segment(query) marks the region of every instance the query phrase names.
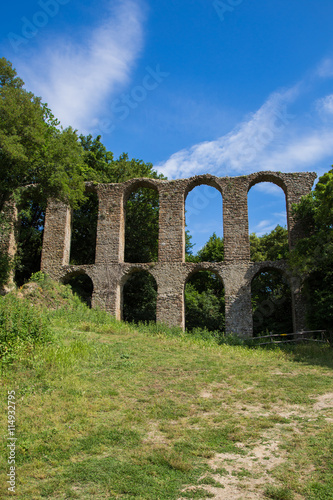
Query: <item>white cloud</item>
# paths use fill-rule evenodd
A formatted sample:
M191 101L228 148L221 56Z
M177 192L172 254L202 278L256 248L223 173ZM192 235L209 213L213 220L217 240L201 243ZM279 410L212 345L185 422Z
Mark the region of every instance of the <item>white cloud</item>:
M317 102L317 106L319 110L320 111L324 111L324 112L329 114L333 114L333 94L330 94L323 98L318 100Z
M188 149L184 149L174 154L164 163L157 165L157 169L170 178L188 177L199 174L208 173L220 176L247 174L263 170L280 171L286 172L291 171L314 170L320 173L330 165L333 154L333 122L326 116L333 112L333 94L309 103L306 95L313 82L311 78L303 81L287 90L273 93L259 109L230 132L216 140L197 144ZM294 102L299 110L301 101L301 114L293 115L290 110ZM320 71L327 76L329 66L327 61ZM256 188L268 191L264 186ZM306 105L310 111L306 113ZM270 188L272 195L274 188Z
M285 91L273 93L267 100L260 109L229 133L214 141L208 141L195 145L191 148L182 150L174 154L163 164L157 165L156 168L170 178L186 177L206 172L213 173L220 176L241 173L255 165L262 154L272 142L278 138L294 117L288 113L287 104L294 101L300 91L297 85ZM253 171L259 169L255 167Z
M268 170L298 171L301 169L314 169L317 163L324 160L327 157L333 154L333 129L320 129L318 130L314 130L309 133L299 137L292 138L292 140L282 148L278 148L271 156L266 158L265 164Z
M254 229L250 228L250 233L254 233L258 236L262 236L263 235L271 232L276 227L277 223L276 221L268 220L263 220L256 224Z
M333 59L329 58L325 58L319 65L316 72L317 75L323 78L328 78L333 77Z
M278 186L272 183L268 182L262 182L257 184L256 184L250 189L252 190L265 193L274 196L279 196L283 195L284 196L283 190Z
M17 64L19 71L29 88L36 94L42 96L42 100L47 103L56 117L66 126L71 125L81 131L89 130L91 123L96 122L101 111L105 111L105 102L123 85L127 83L134 63L140 52L143 42L142 24L143 18L142 11L137 3L132 0L124 0L112 8L110 2L108 11L101 13L102 24L94 28L90 28L84 41L82 41L81 33L75 33L67 40L59 39L54 41L32 60L29 60L29 66Z

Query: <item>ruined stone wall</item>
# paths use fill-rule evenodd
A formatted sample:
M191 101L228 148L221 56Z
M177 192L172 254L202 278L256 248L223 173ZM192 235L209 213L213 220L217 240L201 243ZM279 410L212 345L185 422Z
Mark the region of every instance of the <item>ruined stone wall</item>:
M0 252L3 254L7 254L10 262L13 260L16 254L17 250L18 222L18 211L13 198L5 202L3 209L0 214ZM5 294L15 287L14 280L14 271L12 267L11 268L6 285L0 286L0 295Z
M157 320L173 326L185 327L184 292L186 283L192 273L202 269L208 269L217 274L224 284L226 301L226 332L250 336L253 330L251 303L251 281L261 269L276 268L286 273L286 264L280 261L254 263L250 261L247 197L249 189L258 182L272 182L281 187L285 193L290 247L303 235L301 225L293 220L291 209L292 203L297 203L302 196L310 192L316 177L316 173L294 173L261 172L245 176L235 177L215 177L207 174L190 178L169 181L149 179L133 179L120 184L101 184L97 186L89 185L88 189L96 191L99 203L95 265L69 266L71 222L71 212L64 204L50 200L46 214L41 269L55 279L64 281L74 274L85 273L91 278L94 287L93 304L103 306L120 320L122 312L122 289L129 275L139 270L146 270L155 278L157 285ZM185 201L188 191L201 184L212 186L219 190L223 199L223 221L225 262L192 264L185 262ZM129 194L140 187L151 187L159 193L159 240L158 263L124 263L125 205ZM293 318L295 332L304 327L304 311L299 292L299 284L289 276L294 305Z

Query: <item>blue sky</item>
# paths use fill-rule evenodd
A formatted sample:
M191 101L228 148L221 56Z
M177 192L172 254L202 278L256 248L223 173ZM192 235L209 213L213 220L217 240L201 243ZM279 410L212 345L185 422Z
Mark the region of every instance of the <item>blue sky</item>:
M103 143L117 156L126 151L129 156L149 161L169 178L187 177L207 172L219 176L242 175L261 170L296 171L316 171L319 175L328 170L333 162L333 0L211 0L128 0L116 1L68 0L19 1L4 3L0 23L1 54L11 61L28 88L46 101L64 126L71 125L81 133L101 134ZM222 235L222 200L205 186L190 193L188 200L188 224L198 250L214 231ZM285 201L282 191L272 185L258 184L249 193L250 231L262 234L285 222Z

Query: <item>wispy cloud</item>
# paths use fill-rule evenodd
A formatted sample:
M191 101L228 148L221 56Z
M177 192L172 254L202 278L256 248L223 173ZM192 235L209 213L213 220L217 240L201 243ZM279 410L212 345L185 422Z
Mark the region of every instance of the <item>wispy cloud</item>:
M100 16L103 21L95 28L87 30L87 35L83 41L80 33L72 33L71 38L54 40L33 59L29 61L29 66L21 62L18 69L28 87L36 94L42 96L43 101L48 103L54 114L66 126L71 125L85 132L91 128L91 124L105 108L105 104L119 88L128 82L130 73L143 45L143 12L138 3L132 0L123 0L115 5L110 3L107 11Z
M257 224L254 228L250 228L250 233L254 233L258 236L262 236L271 232L276 227L277 223L276 221L268 220L263 220Z
M317 101L317 104L319 111L322 111L329 114L333 114L333 93L322 98Z
M238 175L262 170L285 171L315 170L321 174L328 166L329 158L333 156L333 123L329 116L333 111L333 94L310 102L308 95L322 78L330 78L333 74L333 60L325 59L310 75L288 89L272 93L260 108L245 119L229 133L213 141L206 141L175 153L165 162L157 165L157 169L170 178L187 177L208 172L217 176ZM320 166L319 162L326 162Z
M182 150L174 154L163 164L158 165L157 168L170 177L185 177L206 171L218 175L227 175L231 173L241 173L250 164L255 162L259 156L283 131L293 118L287 111L287 103L295 101L300 89L296 86L284 91L273 93L256 113L252 114L229 133L214 141L208 141L195 145L191 148Z
M325 78L333 77L333 59L331 58L325 58L319 64L315 73L320 77Z
M261 192L274 196L281 196L282 189L278 186L274 184L267 182L260 182L262 183L255 184L251 189L251 190Z

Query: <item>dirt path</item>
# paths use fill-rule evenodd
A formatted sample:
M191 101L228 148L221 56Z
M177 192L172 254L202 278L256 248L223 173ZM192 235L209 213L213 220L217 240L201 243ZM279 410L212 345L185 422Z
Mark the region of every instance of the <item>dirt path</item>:
M202 488L214 496L215 500L263 500L268 498L264 493L267 486L281 486L272 475L271 471L286 460L286 451L281 448L284 433L288 427L295 433L301 432L299 421L299 417L308 419L308 421L322 417L328 422L333 422L333 393L328 393L314 398L314 403L311 409L299 405L279 407L272 407L269 411L253 406L239 408L237 411L250 415L254 418L259 415L264 416L276 415L290 420L290 423L278 423L272 428L262 434L261 439L248 449L241 443L236 444L243 453L226 453L216 454L209 462L211 469L209 476L222 486L210 486L202 484ZM302 500L303 496L295 495L294 500ZM188 487L183 491L189 491L198 487ZM207 391L206 397L210 397Z

